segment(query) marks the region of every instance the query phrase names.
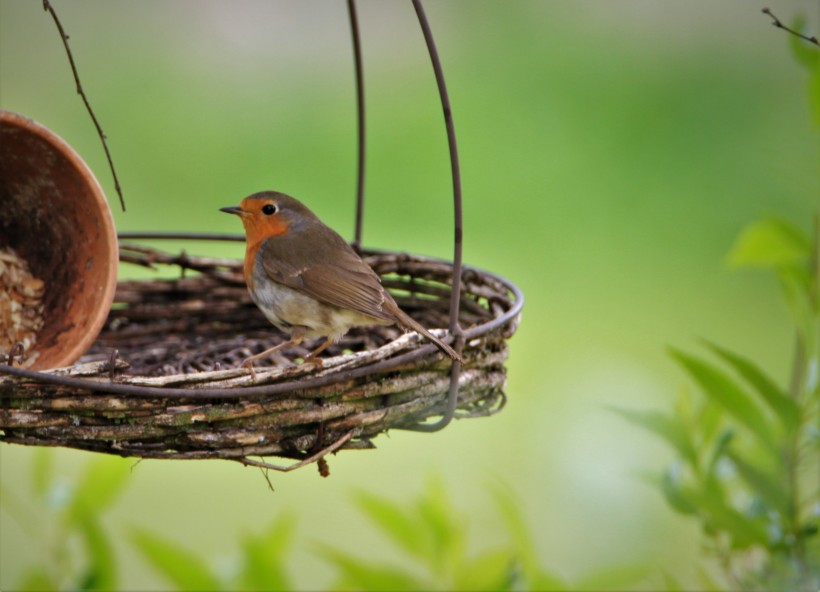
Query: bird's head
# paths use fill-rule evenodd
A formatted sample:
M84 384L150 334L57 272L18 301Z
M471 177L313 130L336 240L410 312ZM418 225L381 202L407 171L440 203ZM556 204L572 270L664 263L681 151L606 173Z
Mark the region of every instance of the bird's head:
M243 223L248 243L256 243L271 237L283 235L289 232L297 232L312 222L317 220L316 216L305 206L294 198L279 192L267 191L251 195L242 200L238 206L226 207L219 209L224 212L238 215Z

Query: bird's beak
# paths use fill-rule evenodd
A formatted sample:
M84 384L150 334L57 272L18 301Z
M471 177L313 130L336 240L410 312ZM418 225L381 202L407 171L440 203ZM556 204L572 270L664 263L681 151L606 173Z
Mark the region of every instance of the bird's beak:
M220 211L241 216L244 214L244 210L240 207L236 206L232 206L230 207L226 207L220 208Z

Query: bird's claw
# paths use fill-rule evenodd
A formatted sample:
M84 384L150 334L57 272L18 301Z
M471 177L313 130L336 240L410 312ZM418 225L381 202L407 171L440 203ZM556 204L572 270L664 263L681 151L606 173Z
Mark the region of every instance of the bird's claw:
M318 369L323 368L324 364L323 360L317 357L313 356L309 356L304 359L303 363L310 364L314 366Z
M246 369L248 370L251 377L255 380L256 376L255 371L253 365L253 360L251 359L247 359L241 363L241 367Z

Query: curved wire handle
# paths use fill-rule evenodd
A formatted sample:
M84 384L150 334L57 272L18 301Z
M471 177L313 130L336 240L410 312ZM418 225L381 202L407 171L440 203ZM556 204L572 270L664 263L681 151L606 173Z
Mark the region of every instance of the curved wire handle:
M361 254L364 202L365 160L366 147L365 128L365 106L363 73L360 38L355 4L355 0L347 0L354 54L355 74L356 81L358 150L355 230L353 246L356 251Z
M453 283L450 302L449 319L449 331L455 338L454 348L460 353L464 342L463 332L458 322L460 302L462 263L463 229L462 200L460 169L452 112L442 67L430 27L420 0L412 0L413 5L429 52L443 109L449 149L453 187L454 213L454 226ZM353 245L358 251L361 247L362 227L364 202L365 140L365 110L363 72L359 31L354 0L348 0L348 7L353 45L357 93L358 151L355 238ZM450 383L447 406L441 420L432 424L420 424L406 429L429 432L441 430L449 424L455 413L458 394L458 383L461 367L460 362L453 362L450 378Z
M453 282L449 312L450 318L449 332L455 336L454 347L460 354L464 344L464 336L458 320L460 305L463 234L462 199L460 169L453 117L443 71L431 30L420 0L413 0L413 5L423 33L434 71L442 105L447 135L453 185L454 229ZM450 384L447 407L441 420L433 424L418 424L410 429L429 432L437 431L447 426L454 416L458 397L458 384L462 363L454 361L451 369Z

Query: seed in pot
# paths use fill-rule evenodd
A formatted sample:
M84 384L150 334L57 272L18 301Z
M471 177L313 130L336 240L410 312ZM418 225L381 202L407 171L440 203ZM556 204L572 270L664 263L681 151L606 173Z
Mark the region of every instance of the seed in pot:
M36 342L37 334L44 324L43 315L43 297L45 290L45 283L31 274L27 261L21 257L11 248L0 248L0 354L4 362L18 343L22 344L23 355L17 360L20 366L27 367L34 363L40 352L31 351Z

